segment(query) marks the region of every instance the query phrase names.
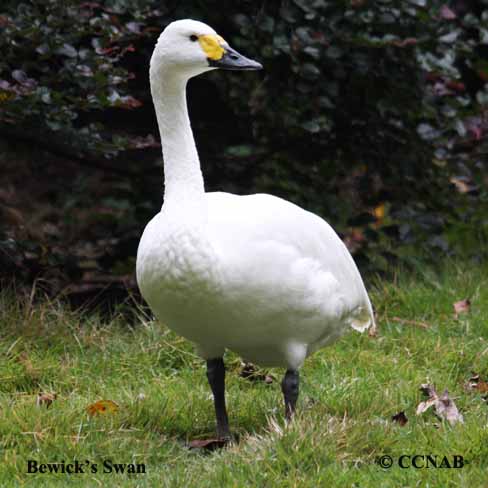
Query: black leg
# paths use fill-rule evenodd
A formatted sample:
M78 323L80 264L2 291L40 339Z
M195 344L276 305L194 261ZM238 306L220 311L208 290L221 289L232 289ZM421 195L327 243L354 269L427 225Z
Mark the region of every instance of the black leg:
M294 370L287 370L281 384L284 397L285 407L285 416L287 420L291 419L295 411L296 403L298 398L299 392L299 375L298 371Z
M225 403L225 368L223 358L216 358L214 359L207 360L207 378L213 393L216 416L217 424L217 437L223 439L231 439L227 413Z

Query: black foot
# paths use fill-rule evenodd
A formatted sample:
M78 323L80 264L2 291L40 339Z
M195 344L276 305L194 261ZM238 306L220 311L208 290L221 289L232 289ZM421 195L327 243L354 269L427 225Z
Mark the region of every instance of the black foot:
M213 393L217 425L217 438L227 442L231 440L231 436L229 428L228 418L225 403L225 368L223 358L217 358L213 359L207 360L207 378Z
M287 420L291 419L295 411L296 403L298 398L299 392L299 375L298 371L294 370L287 370L281 384L284 397L285 407L285 416Z

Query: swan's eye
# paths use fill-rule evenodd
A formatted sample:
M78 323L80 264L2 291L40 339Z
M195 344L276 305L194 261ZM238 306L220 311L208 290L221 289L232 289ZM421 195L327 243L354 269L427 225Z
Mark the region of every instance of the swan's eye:
M191 34L190 39L192 42L196 42L198 40L198 36L194 35L192 35Z

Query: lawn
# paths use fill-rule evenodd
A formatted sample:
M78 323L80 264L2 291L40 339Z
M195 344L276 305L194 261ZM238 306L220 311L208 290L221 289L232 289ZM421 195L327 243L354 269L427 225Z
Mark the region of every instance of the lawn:
M415 275L398 272L394 282L376 281L370 288L380 327L376 338L352 331L333 346L315 353L303 366L299 412L291 424L285 425L280 387L282 371L270 370L275 382L253 381L240 377L240 358L228 353L227 395L231 426L239 441L223 449L211 452L188 448L189 441L214 435L214 414L203 362L195 355L190 344L140 312L131 326L121 313L108 322L95 315L69 311L57 302L32 303L15 300L12 294L2 293L0 300L0 486L71 486L276 487L356 486L361 487L479 487L488 485L488 406L482 391L465 387L473 372L488 381L488 268L457 263L446 266L443 272L420 270ZM441 393L446 387L464 417L464 423L451 424L437 418L431 409L417 417L415 408L424 398L418 387L423 383L433 383ZM464 457L463 468L402 468L397 465L399 456L434 455L452 461L454 455ZM27 473L29 459L41 463L81 463L83 474ZM145 474L104 473L104 463L144 465ZM86 407L103 398L117 403L118 411L90 416ZM471 309L455 318L452 304L469 297ZM57 393L51 405L37 404L38 392ZM384 454L392 457L393 466L386 470L375 461ZM403 410L409 420L405 425L392 421L392 416ZM408 465L412 458L403 458Z

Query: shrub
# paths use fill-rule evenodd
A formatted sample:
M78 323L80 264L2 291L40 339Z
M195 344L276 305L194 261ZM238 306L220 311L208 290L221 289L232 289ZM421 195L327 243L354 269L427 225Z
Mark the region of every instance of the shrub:
M207 188L241 192L266 191L286 197L326 217L336 227L359 259L375 270L385 269L391 260L413 260L420 252L432 255L470 252L483 257L480 244L486 240L485 222L487 195L482 184L485 172L488 91L487 87L488 8L486 2L409 0L404 2L363 0L252 2L157 2L153 0L84 2L48 0L44 2L4 2L0 16L2 58L0 62L0 133L9 138L33 142L68 158L75 158L89 165L103 157L124 162L118 176L128 190L111 198L124 220L118 228L101 226L101 232L110 232L115 238L131 233L131 245L124 247L126 254L134 256L136 237L157 203L139 188L154 188L154 161L159 151L157 130L149 97L146 65L160 29L175 18L194 17L209 23L239 50L262 61L266 70L260 75L211 74L193 80L189 85L191 114L207 178ZM22 243L11 229L3 233L3 246L18 245L22 256ZM139 174L142 184L134 186L133 175Z

